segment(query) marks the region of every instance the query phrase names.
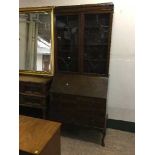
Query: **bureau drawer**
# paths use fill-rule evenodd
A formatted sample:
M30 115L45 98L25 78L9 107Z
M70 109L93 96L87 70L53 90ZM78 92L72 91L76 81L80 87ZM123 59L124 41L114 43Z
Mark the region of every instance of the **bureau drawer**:
M67 111L65 110L74 111L73 109L74 109L76 105L76 101L75 97L71 95L61 94L53 94L52 105L53 103L54 107L58 108L59 110L63 110Z
M43 94L47 94L48 92L48 87L50 86L43 84L30 83L26 83L20 82L19 88L20 92L27 93L34 93Z
M77 109L78 113L82 113L82 114L86 113L88 116L93 109L93 103L92 98L88 97L84 97L78 96L74 99L76 99L77 105Z
M105 128L105 120L104 117L102 121L97 121L92 119L91 122L91 126L98 128Z
M53 92L51 102L53 114L55 119L66 123L72 123L78 125L88 126L92 126L98 128L103 128L105 124L106 105L106 99L90 97L73 95L68 94L54 93Z
M35 106L33 107L38 106L46 106L47 98L43 97L34 96L30 95L32 96L26 95L21 95L20 93L19 98L19 104L22 105L32 105L32 107Z
M106 109L106 99L94 98L90 97L86 97L78 96L79 97L75 97L76 101L77 101L78 109L84 111L82 110L90 111L88 110L93 111L95 110L95 111L99 110L99 111L101 110L102 111Z

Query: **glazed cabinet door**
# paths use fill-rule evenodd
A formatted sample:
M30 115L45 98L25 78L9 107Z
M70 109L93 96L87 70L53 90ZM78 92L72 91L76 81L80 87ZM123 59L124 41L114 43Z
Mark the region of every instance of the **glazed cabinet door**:
M110 13L100 13L98 14L85 14L84 17L85 24L84 25L84 55L83 62L84 66L83 66L85 74L86 73L91 73L102 74L106 74L107 70L106 71L107 66L108 54L108 41L110 29Z
M57 52L57 69L58 71L77 72L78 70L78 47L79 49L78 41L79 35L78 37L79 31L79 16L77 15L60 15L56 16L56 32Z

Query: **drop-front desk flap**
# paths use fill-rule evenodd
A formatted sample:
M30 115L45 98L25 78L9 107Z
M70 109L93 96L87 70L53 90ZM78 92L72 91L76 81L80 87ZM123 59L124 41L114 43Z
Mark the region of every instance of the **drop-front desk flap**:
M58 74L54 76L50 91L56 93L60 93L76 95L92 97L101 98L106 98L107 96L107 90L108 82L108 78L104 77L94 76L78 75L60 74Z

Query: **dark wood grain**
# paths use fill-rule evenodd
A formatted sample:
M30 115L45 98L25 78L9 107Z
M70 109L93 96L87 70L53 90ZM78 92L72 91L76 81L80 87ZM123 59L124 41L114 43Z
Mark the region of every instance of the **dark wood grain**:
M85 75L85 74L89 75L104 76L108 77L109 75L109 65L110 53L111 37L112 25L112 21L113 7L114 7L112 3L105 3L101 4L95 4L85 5L67 6L59 6L55 8L55 18L57 22L57 17L62 16L74 15L78 15L79 17L79 23L78 27L79 31L79 34L78 39L79 37L78 46L78 71L69 71L70 73L75 74L81 74ZM99 66L102 67L101 71L97 71L97 70L92 72L88 71L85 71L84 68L85 64L84 63L84 59L86 52L85 44L86 45L84 38L86 36L85 31L85 17L87 14L94 15L104 14L108 14L110 15L109 18L108 41L107 45L108 47L106 51L102 51L107 54L106 55L104 58L105 60L103 61L106 61ZM65 70L59 70L58 67L58 49L57 47L59 46L56 41L55 42L55 59L56 73L60 72L63 73L67 74L68 72L68 70L64 71ZM55 40L56 40L57 40L57 31L58 31L55 27ZM99 47L98 47L100 49L96 50L99 51L103 49ZM96 58L94 58L94 59L99 62ZM75 52L74 50L73 53Z
M46 117L47 109L48 109L49 93L50 84L52 79L48 77L49 78L44 77L28 76L20 75L19 80L19 103L20 107L29 107L31 111L31 108L41 109L42 111L42 116L45 120Z
M111 3L101 3L99 4L93 4L79 5L63 6L59 6L55 8L55 12L58 14L62 14L67 12L71 12L75 13L76 12L81 12L79 13L84 12L92 12L90 13L94 12L98 12L105 11L103 12L113 11L113 4Z
M55 28L55 59L56 73L51 86L50 96L51 116L51 120L58 120L65 124L71 124L93 128L101 130L103 134L102 145L104 145L104 139L106 131L107 110L107 104L106 106L107 98L107 93L109 70L110 48L111 44L112 18L114 7L113 3L105 3L101 4L78 5L74 6L59 6L55 8L55 17L56 23L59 16L66 17L72 15L77 15L79 20L78 27L79 30L78 35L78 71L74 71L62 70L58 69L58 47L57 40L59 29ZM90 55L93 62L98 61L99 67L95 71L90 67L96 65L94 63L89 66L86 59L91 51L94 55ZM95 16L94 21L97 23L91 24L87 24L89 21L89 16ZM96 33L91 31L96 29L100 31ZM89 41L93 43L90 46L87 42ZM65 25L64 20L60 21ZM98 47L93 49L92 46L96 46ZM99 36L103 33L103 37ZM102 63L100 63L100 59L102 59ZM92 35L95 37L88 37ZM103 53L100 55L99 51ZM92 27L94 29L88 29ZM94 35L98 33L98 36ZM98 40L95 42L94 40Z
M110 56L111 42L112 29L113 17L113 12L110 13L110 18L109 23L110 27L108 39L108 46L107 57L106 70L106 74L108 78L109 76L109 70Z
M51 98L50 102L51 108L51 116L52 120L59 121L63 123L64 124L71 124L86 127L98 129L103 133L102 145L104 145L104 139L106 131L106 116L107 112L106 109L107 87L108 83L108 79L104 77L93 77L81 75L73 75L57 74L54 78L51 87Z
M94 77L91 76L67 74L56 74L53 80L51 88L52 92L54 92L66 94L78 95L90 97L103 98L107 98L107 94L108 78L104 77L98 77L94 76Z

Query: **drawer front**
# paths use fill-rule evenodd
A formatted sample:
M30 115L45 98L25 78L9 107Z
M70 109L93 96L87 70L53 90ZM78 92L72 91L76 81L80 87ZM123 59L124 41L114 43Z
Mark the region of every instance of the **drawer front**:
M76 99L78 107L79 112L80 111L91 112L93 108L93 103L92 98L87 97L83 97L77 96Z
M71 95L60 94L54 93L53 95L53 99L51 103L52 109L51 107L52 113L52 114L55 119L64 123L73 123L75 120L75 108L76 102L75 97L74 97Z
M102 99L88 97L84 97L80 96L69 95L54 93L53 95L53 99L51 103L54 116L56 119L64 123L71 123L79 125L87 126L91 126L101 128L103 128L105 123L106 107L106 100Z
M93 113L97 111L105 112L106 110L106 99L93 98L89 97L78 97L80 96L76 97L77 105L78 105L78 109L79 111L83 111L88 112L86 111Z
M70 95L60 94L54 94L53 97L53 101L52 102L54 105L55 106L58 108L66 111L66 110L70 111L71 110L72 112L73 108L75 108L76 101L74 96Z
M47 86L42 84L28 83L23 83L21 82L19 86L20 92L27 93L32 93L45 94L49 91L48 90Z
M105 119L104 117L102 121L97 121L92 119L91 124L91 126L98 128L105 128Z
M75 124L79 125L88 126L92 126L98 128L103 128L105 123L105 115L104 115L101 117L96 116L98 117L95 116L94 118L94 116L90 114L91 115L87 114L84 114L86 115L82 114L78 113L80 114L76 116L75 119L75 121L76 119Z
M93 98L93 102L92 100L93 104L93 109L94 111L98 110L99 111L103 111L104 110L105 112L106 108L106 99Z
M47 98L37 97L35 96L21 95L19 97L19 103L22 105L31 105L32 107L35 106L33 107L38 106L46 106Z

